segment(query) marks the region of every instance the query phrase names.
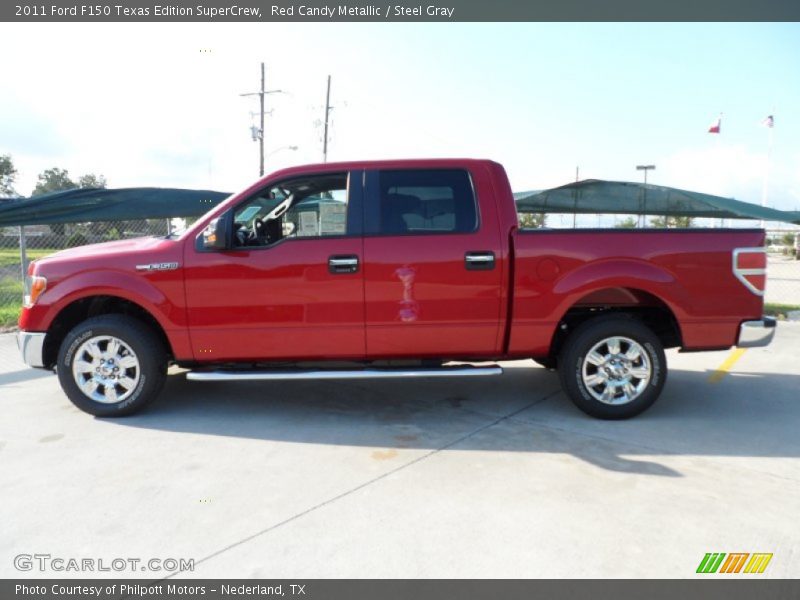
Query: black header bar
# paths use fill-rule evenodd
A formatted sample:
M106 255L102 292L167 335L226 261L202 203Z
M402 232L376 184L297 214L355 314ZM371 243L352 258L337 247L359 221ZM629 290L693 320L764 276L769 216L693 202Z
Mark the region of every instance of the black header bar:
M119 600L126 599L149 600L168 600L203 598L208 600L235 599L351 600L527 600L559 598L574 600L634 599L661 600L753 600L771 600L796 599L800 593L800 580L758 580L738 576L724 579L718 575L710 575L703 579L685 580L316 580L266 580L170 579L157 581L139 580L90 579L0 580L0 598L7 600Z
M322 22L519 22L541 21L624 22L648 21L717 22L756 21L761 22L800 21L800 2L793 0L632 0L406 0L367 1L301 0L230 0L226 2L211 0L123 0L84 2L73 0L13 0L0 3L0 21L15 22Z

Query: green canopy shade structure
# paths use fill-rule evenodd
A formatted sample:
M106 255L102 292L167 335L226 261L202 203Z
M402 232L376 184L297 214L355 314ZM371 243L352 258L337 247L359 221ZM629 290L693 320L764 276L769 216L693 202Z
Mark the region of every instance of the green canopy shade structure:
M546 190L514 193L519 212L549 213L618 214L638 214L762 220L800 224L800 212L782 211L732 199L668 187L637 183L596 180L586 180ZM200 216L229 196L229 193L215 191L149 187L144 188L96 189L75 189L50 193L28 198L22 198L0 201L0 227L8 226Z
M149 219L198 216L204 214L231 194L216 191L164 188L136 188L102 189L90 188L53 192L33 197L0 201L0 227L8 226Z
M777 210L733 199L668 187L637 183L596 180L585 180L546 190L514 193L519 212L545 213L614 214L637 214L735 219L750 219L800 224L800 212Z

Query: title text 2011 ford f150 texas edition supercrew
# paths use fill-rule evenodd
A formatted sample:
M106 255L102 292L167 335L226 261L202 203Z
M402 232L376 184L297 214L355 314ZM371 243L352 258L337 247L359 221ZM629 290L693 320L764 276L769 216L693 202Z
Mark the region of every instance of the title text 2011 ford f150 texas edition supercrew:
M219 205L179 236L119 241L66 250L34 262L29 269L29 293L20 320L19 345L27 365L56 370L65 393L80 409L98 416L128 415L141 408L161 391L170 362L190 369L188 380L236 380L321 379L489 375L503 372L487 361L531 358L559 371L564 391L580 409L598 418L629 418L650 406L661 393L667 374L664 347L695 351L768 344L776 322L762 316L766 261L763 230L737 229L647 230L521 230L508 178L500 164L483 160L411 160L343 163L296 167L276 172Z

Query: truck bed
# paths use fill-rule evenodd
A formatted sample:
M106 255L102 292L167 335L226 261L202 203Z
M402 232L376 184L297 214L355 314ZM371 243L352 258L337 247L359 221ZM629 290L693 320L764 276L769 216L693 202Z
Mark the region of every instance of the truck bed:
M516 231L512 236L514 256L513 283L513 305L508 348L511 355L546 354L557 326L571 307L662 306L668 309L680 324L682 346L686 351L734 346L737 326L745 318L761 317L762 298L748 290L733 273L733 249L760 247L765 239L761 229L636 229L584 229L578 230L532 229Z

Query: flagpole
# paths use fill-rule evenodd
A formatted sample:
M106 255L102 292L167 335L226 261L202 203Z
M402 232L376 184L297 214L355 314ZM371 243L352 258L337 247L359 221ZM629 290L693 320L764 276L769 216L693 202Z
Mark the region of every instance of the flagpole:
M761 200L761 206L766 207L767 203L771 157L773 145L773 133L774 125L770 124L768 127L768 145L766 162L764 172ZM764 223L763 219L759 221L759 227L764 228Z
M721 120L723 116L723 112L720 112L718 118L712 124L707 133L715 134L713 149L713 154L715 157L720 154L721 145L719 137L721 133ZM719 223L712 217L710 219L712 228L717 228L717 226L724 227L725 223L723 218L720 218Z
M714 159L718 160L721 154L721 144L719 132L714 138L714 152L715 156ZM724 217L721 217L719 221L712 219L712 228L725 228L725 222ZM721 121L722 113L720 113L720 128L721 126ZM725 168L725 162L720 162L723 166ZM727 169L725 169L726 173L727 175Z

